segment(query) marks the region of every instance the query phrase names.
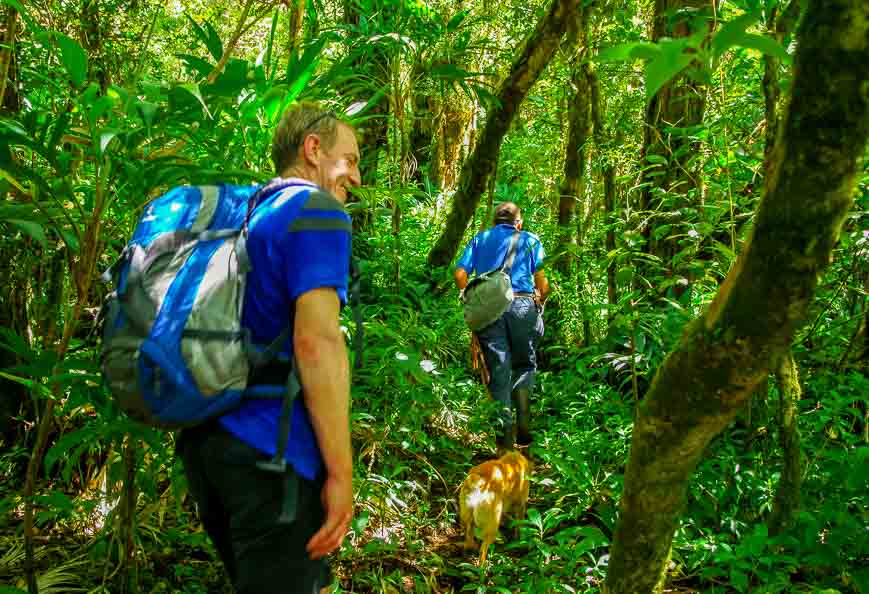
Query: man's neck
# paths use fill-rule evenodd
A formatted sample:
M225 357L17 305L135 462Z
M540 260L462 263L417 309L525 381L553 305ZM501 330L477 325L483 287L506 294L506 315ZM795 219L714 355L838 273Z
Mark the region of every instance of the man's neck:
M299 180L306 183L317 185L316 177L316 171L303 166L294 166L286 169L281 173L280 177L287 180Z

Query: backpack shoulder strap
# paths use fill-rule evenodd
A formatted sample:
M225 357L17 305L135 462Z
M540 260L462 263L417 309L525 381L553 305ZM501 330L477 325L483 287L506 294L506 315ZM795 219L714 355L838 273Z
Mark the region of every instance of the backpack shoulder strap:
M510 245L500 270L504 272L509 276L515 259L516 248L521 232L517 229L512 236Z

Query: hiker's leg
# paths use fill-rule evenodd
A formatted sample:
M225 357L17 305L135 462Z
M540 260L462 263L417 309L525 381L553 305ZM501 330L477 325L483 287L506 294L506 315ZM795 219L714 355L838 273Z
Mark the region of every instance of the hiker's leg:
M321 526L325 515L320 498L320 484L299 477L289 469L287 475L273 473L257 468L255 463L269 458L226 432L222 431L213 435L208 445L211 455L206 461L208 475L221 497L222 504L229 517L229 532L236 565L235 590L240 594L314 594L332 582L327 560L311 561L305 549L307 542ZM284 497L288 478L298 484L298 496L294 523L286 525L278 522L285 501Z
M520 445L527 445L531 443L530 428L530 405L535 379L537 363L536 356L536 347L542 332L542 320L538 313L536 305L532 299L527 297L517 297L505 317L508 326L512 356L512 397L517 409L517 440Z
M204 445L209 429L209 424L181 431L176 440L176 454L182 459L187 480L189 492L196 504L200 519L213 544L216 548L230 578L234 582L236 577L235 560L232 549L229 531L229 518L221 504L219 495L210 483L205 472L203 457L209 453Z
M536 347L540 337L540 331L538 327L540 320L535 302L529 297L517 297L504 317L508 331L512 368L512 388L526 387L533 390L537 365Z
M511 400L511 368L512 364L508 333L504 315L499 320L477 333L490 376L490 380L488 388L492 397L500 406L497 424L495 431L496 441L499 447L505 449L511 448L513 444L513 420Z

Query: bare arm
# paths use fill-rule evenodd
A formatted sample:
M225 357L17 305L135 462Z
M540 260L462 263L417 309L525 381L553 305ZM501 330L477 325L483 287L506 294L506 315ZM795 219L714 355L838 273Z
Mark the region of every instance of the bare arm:
M545 303L546 300L551 291L551 287L544 271L541 270L534 273L534 280L535 290L538 294L541 303Z
M353 510L352 479L352 452L350 434L349 364L344 338L339 325L340 302L335 289L321 288L304 293L296 300L294 334L294 349L305 401L326 469L326 482L323 489L323 498L326 509L326 519L322 528L309 541L308 550L313 558L321 557L339 547L347 531Z

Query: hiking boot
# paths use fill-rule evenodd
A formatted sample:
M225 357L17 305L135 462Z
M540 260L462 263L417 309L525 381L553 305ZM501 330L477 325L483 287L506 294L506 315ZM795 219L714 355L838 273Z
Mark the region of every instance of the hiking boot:
M530 400L531 392L529 388L517 388L511 394L516 405L517 413L517 436L516 441L519 446L529 446L532 442L532 438L530 432Z

